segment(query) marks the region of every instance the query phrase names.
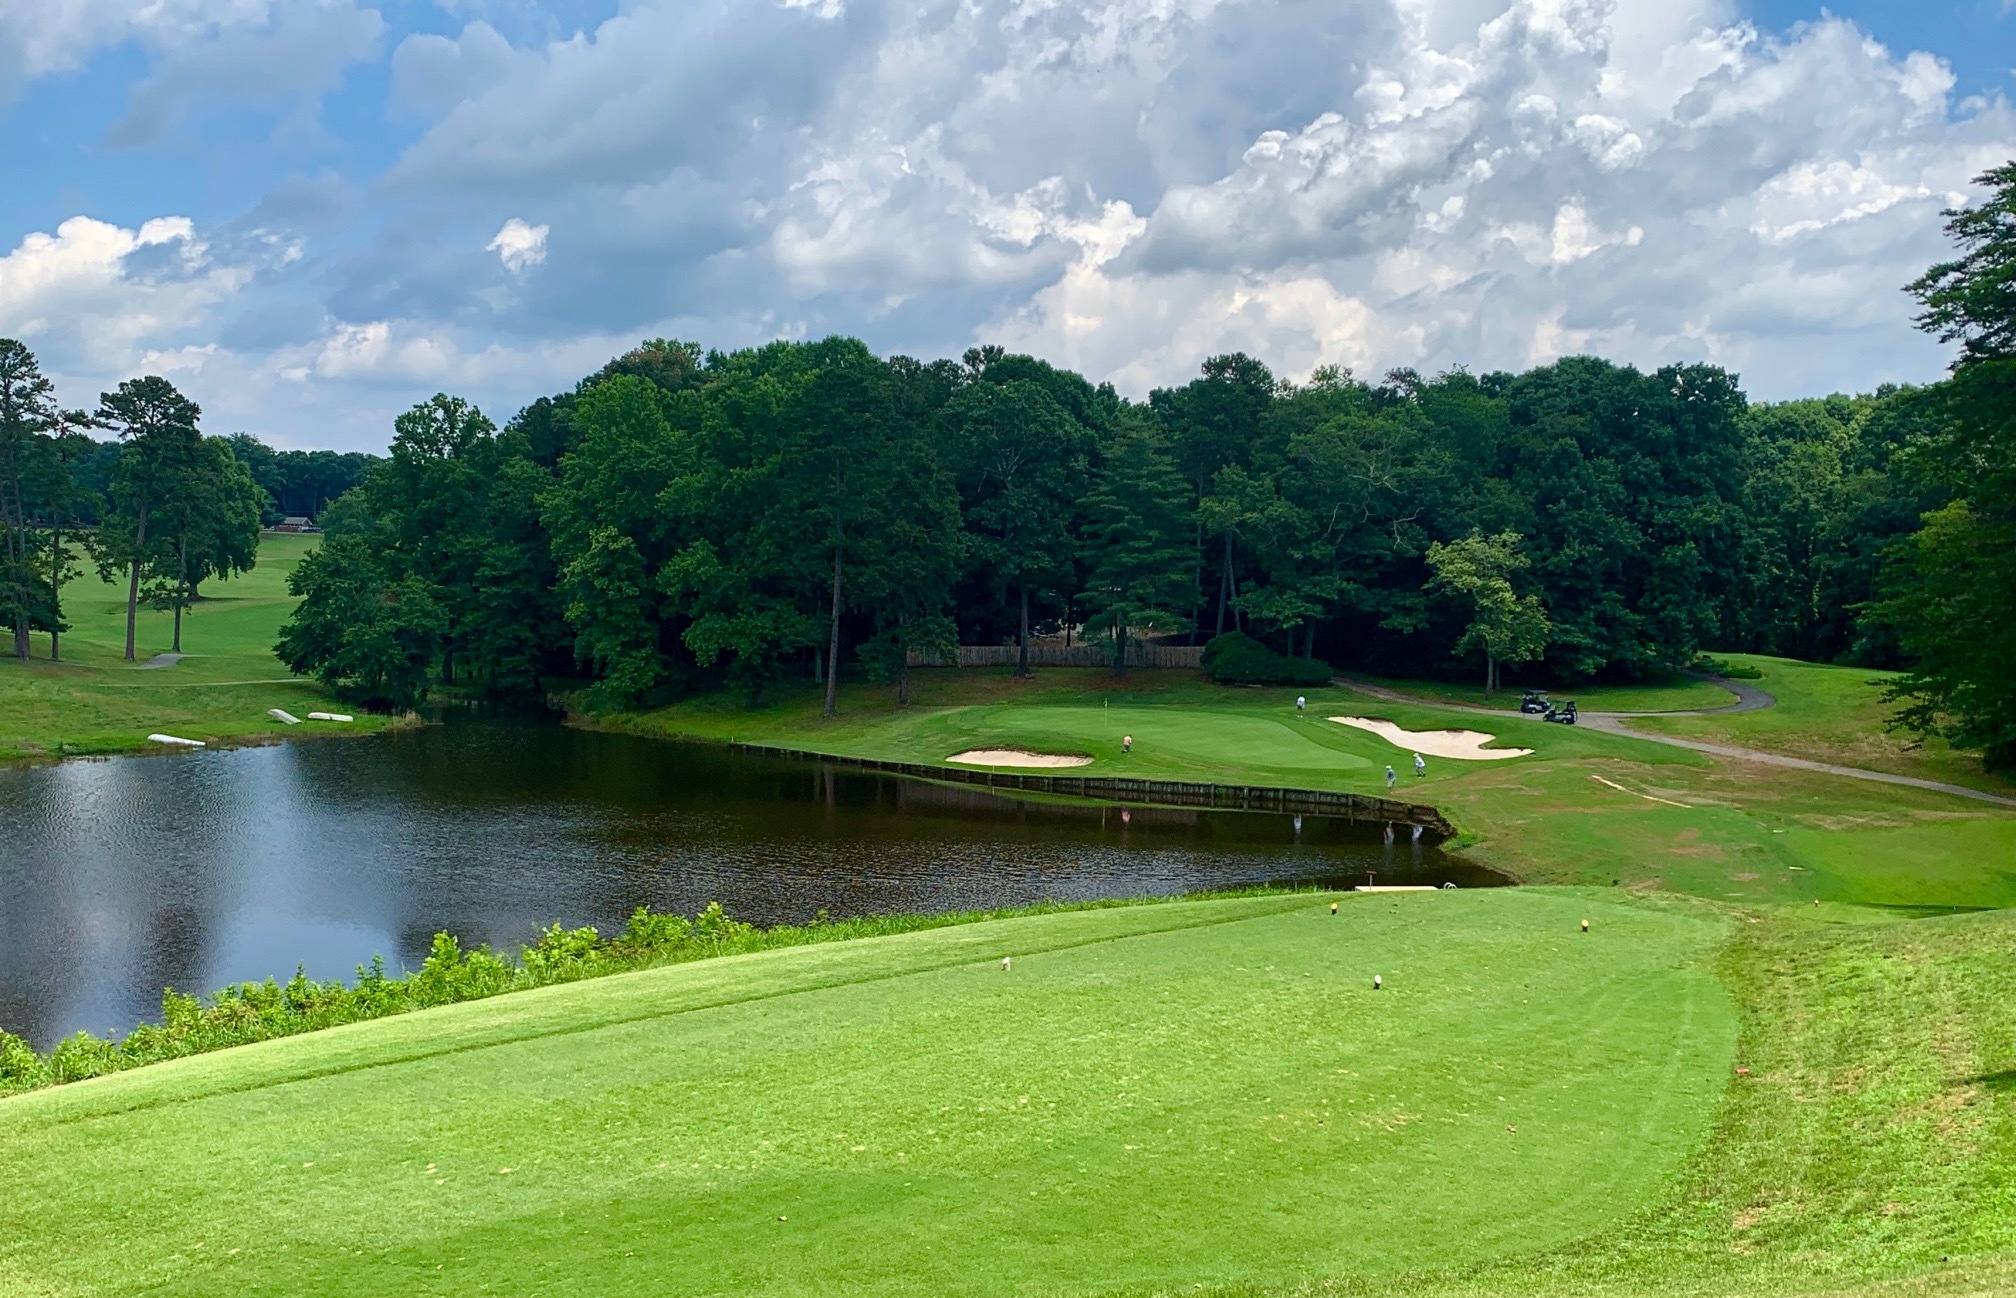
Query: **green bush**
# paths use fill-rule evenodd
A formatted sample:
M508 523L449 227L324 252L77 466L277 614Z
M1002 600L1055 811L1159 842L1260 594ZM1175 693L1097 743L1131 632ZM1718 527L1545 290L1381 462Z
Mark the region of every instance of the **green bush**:
M43 1062L25 1040L0 1030L0 1093L29 1088L43 1084L47 1079Z
M1691 664L1692 670L1725 678L1753 680L1763 678L1763 672L1755 667L1735 663L1703 653L1697 655Z
M598 962L600 942L597 930L590 926L567 931L557 922L542 932L537 944L521 949L521 960L526 969L543 982L583 976Z
M624 946L640 951L653 951L674 949L691 941L693 925L683 915L651 912L648 907L639 906L630 917L620 941Z
M718 902L711 902L696 918L693 927L696 940L719 952L745 943L759 932L754 926L729 918Z
M1334 671L1326 664L1314 659L1293 658L1277 653L1246 633L1234 631L1215 637L1206 644L1202 658L1204 670L1220 684L1320 686L1331 681Z
M164 991L162 1002L162 1026L171 1033L189 1034L199 1029L204 1021L204 1009L199 998L169 989Z
M53 1081L68 1082L86 1079L117 1070L120 1066L117 1048L112 1042L93 1037L86 1032L80 1031L59 1044L48 1059L48 1071Z
M1335 676L1335 671L1330 665L1318 659L1302 658L1292 658L1287 660L1293 668L1293 677L1287 684L1305 687L1325 686L1331 683Z

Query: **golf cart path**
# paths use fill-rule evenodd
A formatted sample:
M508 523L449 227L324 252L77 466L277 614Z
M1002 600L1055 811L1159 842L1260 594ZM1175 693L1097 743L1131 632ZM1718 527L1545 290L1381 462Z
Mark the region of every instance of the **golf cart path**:
M1717 708L1658 712L1580 712L1580 723L1606 733L1679 747L1726 758L1940 792L2016 809L2016 799L1955 784L1828 763L1757 750L1634 730L1623 723L1637 717L1710 716L1763 710L1775 705L1775 698L1759 688L1719 677L1699 677L1736 694L1738 702ZM1387 701L1443 708L1502 719L1510 718L1547 724L1531 714L1453 703L1409 695L1362 680L1340 676L1335 681L1359 693Z
M207 656L177 652L158 653L145 662L138 664L136 670L155 670L174 667L185 658Z
M1776 698L1762 689L1738 680L1712 674L1688 672L1690 676L1728 691L1736 696L1736 703L1711 708L1687 711L1669 712L1599 714L1620 716L1715 715L1745 713L1769 709L1776 705Z

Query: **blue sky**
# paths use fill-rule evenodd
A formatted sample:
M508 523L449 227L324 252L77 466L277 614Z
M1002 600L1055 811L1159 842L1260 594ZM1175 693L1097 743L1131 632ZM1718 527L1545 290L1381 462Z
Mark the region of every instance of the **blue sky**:
M392 414L440 388L466 393L501 417L638 338L669 333L723 346L840 330L913 354L952 355L981 340L1035 351L1136 392L1185 377L1209 353L1247 349L1292 377L1319 365L1513 368L1582 350L1649 365L1702 359L1729 366L1765 399L1934 377L1945 357L1911 329L1899 286L1940 251L1937 213L1985 166L2016 155L2016 13L2002 0L1812 6L1790 0L1102 0L1054 6L995 0L0 0L0 107L10 154L0 197L0 328L35 347L73 405L133 372L164 371L205 404L213 431L252 430L285 445L382 446Z

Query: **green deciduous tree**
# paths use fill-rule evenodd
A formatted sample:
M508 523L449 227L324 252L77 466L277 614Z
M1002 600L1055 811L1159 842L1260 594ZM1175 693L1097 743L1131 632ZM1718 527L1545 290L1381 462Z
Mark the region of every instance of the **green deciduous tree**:
M382 462L382 457L356 452L341 453L328 450L276 450L253 435L240 432L229 437L234 454L244 463L267 497L262 503L262 522L272 525L291 515L316 519L327 505L360 483L373 465Z
M1991 769L2016 769L2016 689L2009 681L2016 658L2016 629L2012 629L2011 609L2016 609L2016 568L2006 558L2016 547L2016 526L2006 517L1982 516L1964 499L1931 513L1902 555L1883 612L1897 627L1913 667L1893 688L1889 697L1905 704L1895 719L1900 726L1920 733L1944 735L1958 746L1981 749Z
M1195 626L1230 623L1293 653L1380 672L1479 656L1494 690L1504 664L1540 652L1553 679L1632 678L1689 662L1702 646L1901 666L1915 656L1913 721L1994 744L1993 679L1963 675L2007 652L1978 592L1998 591L1993 551L2009 518L2003 339L2005 193L1954 218L1966 255L1923 280L1928 324L1968 347L1953 380L1933 387L1751 407L1731 374L1708 365L1646 371L1581 356L1515 374L1393 371L1374 383L1331 369L1285 384L1251 356L1212 357L1196 380L1136 404L1034 358L983 346L956 363L878 357L856 339L784 342L728 353L657 340L626 353L496 430L468 405L442 395L400 419L393 457L320 515L333 536L365 538L389 593L414 578L439 617L433 659L442 676L504 690L578 663L592 707L644 706L690 686L724 682L750 695L808 668L835 708L840 671L859 663L906 698L908 661L958 632L1028 646L1033 617L1089 609L1121 672L1143 629ZM277 502L284 456L245 440L246 455ZM124 492L107 536L132 532ZM74 466L79 482L104 474L89 456ZM1932 516L1903 560L1891 554Z
M1721 631L1731 583L1743 567L1740 469L1744 399L1732 376L1712 366L1667 367L1651 375L1589 357L1574 357L1506 381L1509 422L1497 447L1480 468L1511 486L1509 509L1468 520L1471 527L1518 530L1546 598L1553 629L1547 657L1560 674L1574 678L1607 669L1636 674L1683 664Z
M445 616L439 659L442 683L455 683L457 656L475 615L476 575L484 562L488 488L498 467L494 424L480 409L457 397L439 394L396 417L389 462L370 476L367 489L378 503L400 571L424 581Z
M697 445L693 470L675 480L665 494L668 510L682 521L676 549L659 580L685 630L678 639L703 669L721 664L729 681L755 701L788 662L836 638L845 602L828 603L842 589L850 525L859 520L851 487L868 482L863 465L846 462L809 391L826 367L872 360L860 346L841 339L809 344L782 343L710 358L706 382L697 393Z
M462 681L490 692L535 688L545 662L566 639L551 543L540 510L551 475L532 459L527 438L519 430L501 434L480 409L457 397L440 393L397 417L389 459L373 468L357 491L354 507L339 501L326 514L332 532L361 526L379 549L390 581L418 580L442 616L435 660L443 684Z
M408 709L427 697L430 673L447 620L427 583L416 575L392 576L381 551L363 536L331 536L320 549L304 557L290 577L290 590L302 599L282 630L275 652L291 670L312 675L338 693L370 708Z
M564 657L567 635L552 543L542 516L542 501L552 485L551 473L532 457L528 436L517 427L500 434L481 410L456 397L440 393L396 418L391 457L373 466L361 484L328 507L322 518L331 541L357 539L373 557L372 598L404 607L411 592L424 592L423 615L378 620L378 625L397 627L396 654L403 664L418 652L411 639L426 630L436 637L425 655L445 685L459 682L490 693L535 690L550 661ZM341 659L342 641L315 647L314 640L339 628L340 620L309 609L291 643L295 654L326 653ZM306 602L361 598L340 582L317 581L305 593ZM413 696L400 673L387 673L382 697L394 701Z
M1190 483L1193 501L1209 494L1220 472L1229 467L1249 467L1272 460L1268 419L1276 393L1275 377L1263 363L1241 352L1207 358L1198 377L1180 388L1153 392L1149 401L1168 436L1169 446L1181 473ZM1238 587L1232 515L1222 510L1198 514L1193 521L1198 527L1218 529L1216 537L1195 536L1196 564L1201 573L1207 539L1218 554L1216 633L1222 634ZM1200 579L1194 597L1203 593Z
M572 402L568 418L575 447L561 459L558 480L542 499L542 515L551 536L564 615L574 633L575 656L598 677L590 702L601 709L640 702L679 674L676 658L678 622L664 577L665 567L690 536L690 520L672 488L696 469L691 436L675 432L666 415L667 396L645 378L617 374L583 390Z
M1917 732L1942 734L1963 745L1980 746L1992 768L2016 768L2016 566L2016 162L1977 178L1991 193L1974 208L1948 212L1948 231L1963 250L1961 259L1936 266L1909 289L1926 306L1920 324L1945 339L1962 341L1963 352L1934 404L1938 430L1908 453L1913 471L1946 486L1954 502L1930 514L1891 577L1892 596L1880 609L1915 663L1891 694L1906 705L1896 720Z
M1741 498L1747 536L1739 577L1729 585L1729 605L1719 646L1818 661L1891 668L1902 666L1893 628L1867 614L1867 606L1880 597L1883 568L1896 545L1918 529L1921 517L1952 499L1948 487L1902 470L1901 452L1936 436L1941 389L1885 388L1870 396L1840 396L1754 406L1745 415Z
M966 556L968 536L961 529L960 499L952 477L940 459L927 410L913 408L899 411L893 435L880 446L880 485L871 500L870 528L855 549L854 602L872 629L858 653L874 678L895 684L899 708L910 703L909 659L912 653L950 654L957 642L957 625L949 615L950 591ZM895 376L911 397L929 400L911 374Z
M881 642L914 644L946 606L962 545L956 491L932 440L936 407L956 383L956 368L878 359L856 340L835 338L807 344L780 343L710 359L697 399L698 446L694 473L674 483L667 500L690 527L659 581L680 616L690 619L681 639L703 667L724 660L729 679L754 697L790 660L824 644L827 713L835 711L843 638L850 623Z
M962 387L942 411L949 455L956 464L970 540L969 560L987 583L1014 594L1017 611L1018 675L1028 676L1031 592L1070 587L1078 546L1074 528L1076 500L1087 474L1093 434L1040 384L1028 378L996 382L983 374L981 380ZM1003 372L1005 358L996 356L991 369Z
M225 438L205 438L188 459L165 477L154 513L153 542L147 561L150 606L173 611L172 652L181 652L183 613L197 600L201 583L212 578L225 579L251 569L256 559L264 494Z
M1878 608L1879 616L1895 630L1911 667L1890 694L1905 705L1896 718L1899 725L1922 734L1941 734L1963 747L1979 747L1992 768L2016 769L2016 606L2016 359L1966 360L1936 395L1940 432L1912 450L1912 470L1944 484L1956 499L1929 515L1886 576L1889 596Z
M1465 607L1469 621L1456 646L1457 652L1479 652L1484 656L1487 698L1498 689L1500 664L1534 660L1544 652L1550 627L1545 609L1537 594L1518 595L1510 578L1528 565L1519 549L1520 537L1510 531L1488 536L1479 533L1448 543L1431 543L1425 555L1437 586L1459 599Z

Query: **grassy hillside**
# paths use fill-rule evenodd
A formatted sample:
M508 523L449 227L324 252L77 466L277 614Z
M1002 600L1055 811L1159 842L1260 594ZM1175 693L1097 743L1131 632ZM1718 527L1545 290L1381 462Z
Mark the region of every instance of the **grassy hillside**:
M1727 923L1706 913L1565 891L1346 897L1336 917L1313 895L1174 904L1046 916L721 960L527 993L211 1055L0 1102L0 1292L220 1294L282 1292L813 1293L1089 1292L1118 1285L1288 1284L1311 1274L1386 1276L1558 1247L1652 1209L1709 1130L1735 1051L1737 1012L1709 967Z
M312 536L270 535L262 537L257 567L234 580L205 585L203 600L184 616L183 648L190 656L171 667L144 669L140 666L172 645L172 614L142 610L138 620L135 664L124 662L124 587L88 575L65 587L64 611L73 628L61 638L62 662L48 661L48 636L36 634L31 661L0 657L0 759L118 752L148 749L147 733L164 732L211 742L286 734L300 738L317 726L288 727L265 714L277 707L302 717L310 710L345 710L315 682L294 677L273 655L272 646L295 601L287 591L287 576L318 539ZM346 732L384 727L385 719L361 717Z
M2000 912L1868 927L1715 913L1703 904L1549 888L1388 896L1251 898L1043 916L746 956L529 992L230 1051L0 1102L0 1295L371 1293L1134 1294L1569 1295L1993 1294L2016 1276L2016 978L2006 958L2016 920Z
M1776 707L1764 711L1709 717L1650 718L1630 723L1647 731L1753 748L1816 760L1944 781L2005 793L2016 791L2016 784L1984 771L1978 754L1955 750L1938 739L1919 742L1910 735L1889 731L1884 723L1899 705L1882 702L1882 691L1897 674L1869 669L1815 664L1757 655L1731 654L1728 660L1756 668L1762 676L1753 683L1776 697Z
M1437 708L1387 703L1338 687L1307 690L1308 710L1296 713L1294 689L1228 689L1179 672L1142 672L1121 683L1100 672L1057 670L1026 683L986 670L916 672L915 704L899 711L885 689L847 688L839 717L827 721L811 688L782 689L761 707L715 694L647 714L606 718L596 722L643 733L753 742L841 754L934 764L963 749L999 745L1092 755L1083 773L1384 792L1386 764L1401 772L1397 794L1439 806L1462 828L1467 853L1535 882L1661 887L1729 901L1798 905L1950 908L2016 905L2016 814L1952 796L1785 769L1741 766L1673 747L1509 715L1501 722ZM1336 715L1378 715L1410 729L1497 729L1504 744L1532 748L1531 757L1489 762L1430 760L1425 778L1412 776L1409 750L1327 719ZM1136 739L1132 755L1119 752L1125 734Z

